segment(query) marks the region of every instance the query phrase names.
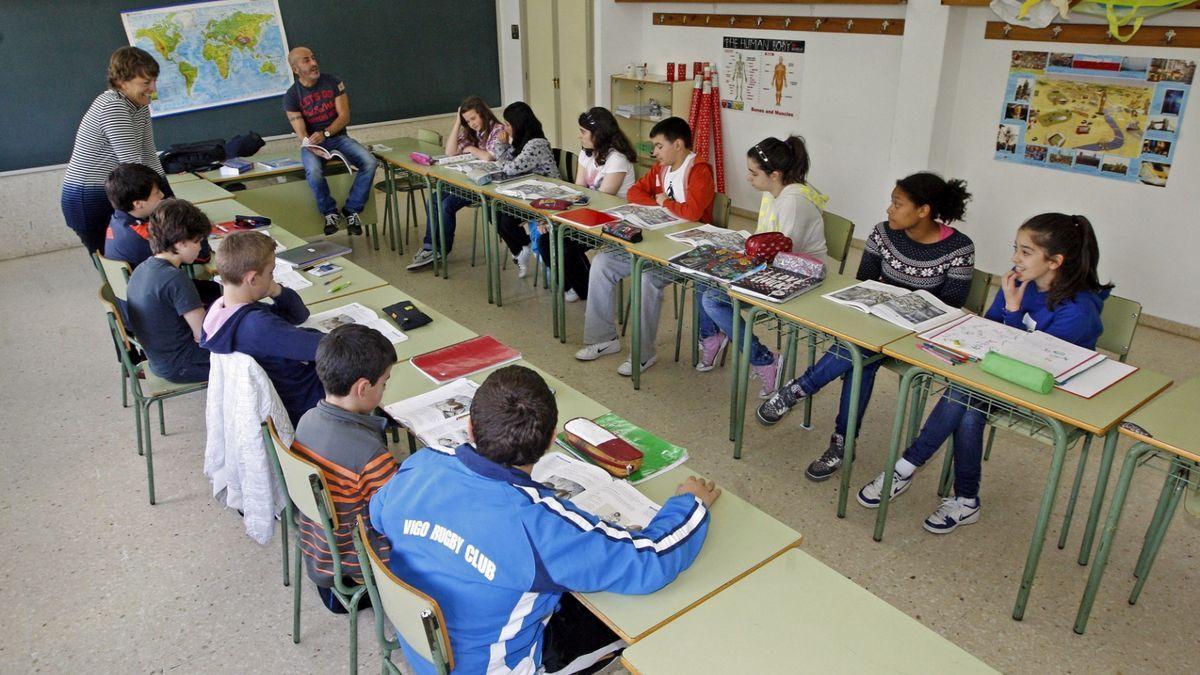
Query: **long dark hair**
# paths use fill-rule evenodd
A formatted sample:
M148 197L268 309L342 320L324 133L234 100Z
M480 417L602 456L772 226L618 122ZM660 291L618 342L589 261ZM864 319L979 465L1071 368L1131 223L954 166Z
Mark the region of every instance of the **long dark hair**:
M594 158L597 166L603 165L611 151L615 150L626 157L631 163L636 162L637 156L631 142L620 128L616 119L608 109L601 107L594 107L579 115L578 122L579 126L588 130L592 136L593 149L583 149L584 154Z
M776 171L781 172L783 184L805 183L807 174L810 168L810 160L804 140L801 136L793 135L782 141L774 137L765 138L747 151L747 157L755 161L761 170L769 174Z
M519 154L528 141L539 138L546 139L542 125L528 104L522 101L517 101L507 106L503 111L503 118L513 127L513 137L510 141L515 154Z
M934 220L948 223L960 220L964 217L967 203L971 198L971 194L966 190L967 185L965 181L957 179L946 180L935 174L927 172L919 172L898 180L895 185L902 190L917 207L929 205L931 209L931 216Z
M500 124L492 110L481 97L472 95L466 98L459 107L459 120L469 145L478 147L485 142L493 127ZM478 133L468 125L462 114L468 110L474 110L485 123L482 131Z
M1062 255L1063 260L1055 275L1048 293L1047 304L1051 309L1081 292L1099 292L1113 288L1112 284L1103 284L1099 281L1097 269L1099 254L1098 243L1091 222L1084 216L1059 213L1043 213L1028 219L1019 229L1030 233L1036 245L1043 250L1047 257Z

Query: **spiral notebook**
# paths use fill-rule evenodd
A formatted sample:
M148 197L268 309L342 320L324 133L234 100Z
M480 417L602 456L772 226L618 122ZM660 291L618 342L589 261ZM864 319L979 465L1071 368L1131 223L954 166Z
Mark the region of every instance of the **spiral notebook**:
M521 353L490 336L480 336L411 358L415 367L438 385L521 359Z

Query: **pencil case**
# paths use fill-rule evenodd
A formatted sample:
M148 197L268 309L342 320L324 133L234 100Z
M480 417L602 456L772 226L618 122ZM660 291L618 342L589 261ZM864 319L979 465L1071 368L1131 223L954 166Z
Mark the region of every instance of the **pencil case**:
M625 478L641 468L644 458L643 453L627 442L589 419L580 417L569 420L563 427L568 443L577 451L590 459L615 477Z
M435 163L432 157L425 153L413 151L415 152L410 153L410 159L418 164L428 166L435 164Z
M1042 369L1024 363L990 350L981 363L981 368L986 372L1023 387L1042 394L1049 394L1054 389L1054 378L1050 373Z
M603 233L607 234L631 243L637 243L643 241L643 233L641 228L629 224L622 221L612 223L608 223L603 226Z

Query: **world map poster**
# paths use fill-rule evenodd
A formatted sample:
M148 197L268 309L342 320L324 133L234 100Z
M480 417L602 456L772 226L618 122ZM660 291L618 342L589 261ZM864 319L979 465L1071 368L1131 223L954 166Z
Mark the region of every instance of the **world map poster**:
M158 61L160 68L156 98L151 101L151 115L156 117L281 95L291 86L292 76L287 60L288 47L277 0L219 0L215 1L122 12L121 16L130 44L146 50Z
M1180 129L1197 64L1192 61L1163 58L1108 56L1050 52L1013 51L1002 111L995 141L995 159L1161 187L1166 186L1176 153Z

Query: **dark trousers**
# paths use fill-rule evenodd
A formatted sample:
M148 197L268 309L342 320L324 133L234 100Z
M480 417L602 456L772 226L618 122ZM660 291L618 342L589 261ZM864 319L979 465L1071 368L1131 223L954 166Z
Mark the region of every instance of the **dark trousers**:
M904 454L904 458L916 466L921 466L933 456L947 439L954 436L954 487L956 496L970 499L978 496L982 468L983 440L987 417L979 408L987 405L984 401L959 390L952 390L940 399L931 412L918 436Z
M564 290L574 290L581 299L586 299L588 295L588 288L591 265L586 255L588 249L580 243L570 239L565 239L563 243L563 260L559 263L563 265L564 283ZM550 249L549 236L545 235L539 252L542 260L548 270L550 266Z
M558 611L551 618L545 627L542 657L542 664L546 673L552 674L566 666L579 656L589 654L610 644L619 639L606 625L569 594L563 594ZM597 663L574 672L583 674L594 673L603 669L615 656L600 659Z
M64 185L60 200L60 204L66 223L77 235L89 253L97 252L103 253L107 230L113 211L103 186Z
M530 245L530 237L524 225L524 221L512 215L505 213L498 213L496 217L496 228L499 235L508 247L513 256L518 255L523 248Z

